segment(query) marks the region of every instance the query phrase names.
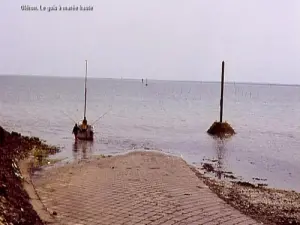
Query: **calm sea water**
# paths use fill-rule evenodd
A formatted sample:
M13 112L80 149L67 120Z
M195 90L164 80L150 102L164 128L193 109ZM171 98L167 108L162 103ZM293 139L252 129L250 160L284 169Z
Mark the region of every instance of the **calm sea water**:
M161 81L154 81L148 80L148 86L143 85L140 80L88 79L87 119L91 123L111 108L111 112L95 124L95 140L93 144L79 143L75 146L73 137L71 132L74 124L73 120L80 121L83 116L84 90L84 80L79 78L58 78L11 76L0 76L0 119L1 125L8 129L39 137L62 147L62 152L56 157L66 157L70 160L83 157L87 157L92 154L118 154L134 149L141 148L158 149L171 154L180 155L190 163L200 165L204 158L219 159L219 163L224 170L233 172L247 181L251 181L253 177L266 178L269 186L300 191L300 87L296 86L263 85L245 84L225 84L224 117L237 131L237 135L223 143L208 136L206 131L219 115L219 83Z

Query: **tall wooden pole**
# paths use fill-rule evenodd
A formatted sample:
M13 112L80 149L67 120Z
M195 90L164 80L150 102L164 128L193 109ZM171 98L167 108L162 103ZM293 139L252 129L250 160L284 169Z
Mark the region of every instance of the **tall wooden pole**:
M221 82L221 91L220 106L220 123L224 122L223 121L223 99L224 83L224 70L225 64L223 60L222 63L222 67Z
M85 60L86 62L86 66L85 81L85 96L84 111L84 120L86 117L86 104L87 90L86 83L87 85L87 60Z

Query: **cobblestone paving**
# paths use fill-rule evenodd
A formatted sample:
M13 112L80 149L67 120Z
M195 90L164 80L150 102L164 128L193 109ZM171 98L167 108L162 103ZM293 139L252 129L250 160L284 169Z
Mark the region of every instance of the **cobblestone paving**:
M114 157L93 159L72 164L58 168L49 169L33 177L33 182L42 201L50 212L57 212L55 224L90 225L98 224L105 225L111 224L118 225L124 224L151 225L165 224L188 225L205 224L209 225L218 224L226 225L241 224L259 224L230 206L220 199L199 179L194 174L182 159L154 152L136 152Z

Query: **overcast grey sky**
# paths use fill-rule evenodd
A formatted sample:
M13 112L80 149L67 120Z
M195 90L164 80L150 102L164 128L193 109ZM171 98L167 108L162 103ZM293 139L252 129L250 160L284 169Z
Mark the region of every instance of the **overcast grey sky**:
M220 69L222 60L226 61L226 80L246 82L295 83L300 84L300 0L141 0L1 0L0 15L0 74L24 74L66 76L84 76L85 59L89 59L89 76L93 77L166 79L177 80L192 80L215 81L220 79ZM93 5L93 12L61 12L57 11L47 12L21 11L21 5L42 6L63 5Z

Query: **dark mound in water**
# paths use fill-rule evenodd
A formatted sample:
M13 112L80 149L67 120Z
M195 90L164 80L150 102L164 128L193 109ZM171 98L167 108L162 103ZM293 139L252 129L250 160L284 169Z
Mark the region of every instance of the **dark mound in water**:
M18 161L28 156L34 148L43 149L50 154L56 153L58 150L56 147L47 145L37 138L21 136L21 134L15 132L9 133L0 126L0 224L30 224L35 225L44 224L35 211L29 201L29 197L23 186L23 179L18 166Z
M235 134L235 132L234 130L229 123L225 122L222 123L220 122L215 121L212 125L208 130L207 133L213 136L220 137L229 137Z

